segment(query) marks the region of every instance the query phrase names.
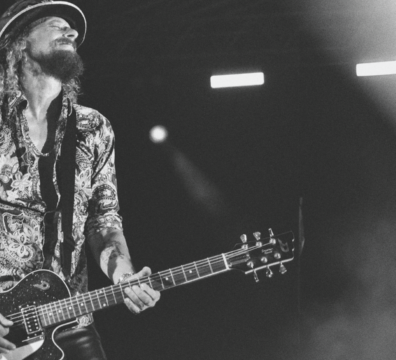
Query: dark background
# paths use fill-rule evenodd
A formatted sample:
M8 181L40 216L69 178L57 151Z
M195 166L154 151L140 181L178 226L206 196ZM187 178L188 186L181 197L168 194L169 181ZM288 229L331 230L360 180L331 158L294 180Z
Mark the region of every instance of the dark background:
M116 162L121 208L126 235L136 267L149 266L156 272L231 250L241 235L273 228L275 232L294 231L298 245L301 240L299 222L299 202L303 203L305 245L301 255L288 265L288 273L268 279L260 272L260 283L242 273L232 272L164 292L156 307L135 317L122 306L96 314L96 319L109 359L236 359L354 359L394 359L396 352L395 262L396 158L394 77L356 78L355 66L358 62L395 59L395 5L390 1L239 1L81 0L74 2L83 9L88 21L88 34L80 52L86 64L81 103L97 109L111 120L116 136ZM260 87L216 90L210 88L210 75L259 69L265 73L265 85ZM166 125L170 136L167 144L155 145L149 141L149 131L153 125ZM92 289L109 285L108 281L93 265L90 285Z

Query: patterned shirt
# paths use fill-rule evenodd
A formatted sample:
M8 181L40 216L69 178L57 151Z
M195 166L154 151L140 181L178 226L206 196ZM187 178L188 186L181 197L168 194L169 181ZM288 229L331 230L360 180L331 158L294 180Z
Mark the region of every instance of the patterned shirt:
M0 292L6 290L32 271L44 268L52 270L64 280L60 259L60 243L63 239L61 228L61 214L56 211L55 248L51 255L45 256L43 251L45 235L44 216L47 210L40 189L39 163L40 157L49 155L40 152L30 139L28 124L23 112L27 104L27 99L20 93L10 99L0 124L0 278L11 280L0 282ZM72 254L71 278L67 281L73 295L87 291L87 267L84 243L87 237L106 228L122 229L121 218L118 214L119 205L117 194L114 160L114 134L108 120L95 110L73 103L64 95L61 114L56 127L54 152L55 158L53 178L58 204L60 200L60 195L56 176L56 164L60 157L62 140L65 133L68 114L73 106L76 112L77 124L77 141L73 224L73 236L75 243L75 249Z

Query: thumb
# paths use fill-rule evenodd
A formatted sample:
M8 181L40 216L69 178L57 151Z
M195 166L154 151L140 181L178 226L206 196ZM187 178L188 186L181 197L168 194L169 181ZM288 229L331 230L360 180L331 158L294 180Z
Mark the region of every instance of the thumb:
M136 274L138 278L141 278L146 276L150 276L151 274L151 269L148 267L143 267L142 270L141 270Z

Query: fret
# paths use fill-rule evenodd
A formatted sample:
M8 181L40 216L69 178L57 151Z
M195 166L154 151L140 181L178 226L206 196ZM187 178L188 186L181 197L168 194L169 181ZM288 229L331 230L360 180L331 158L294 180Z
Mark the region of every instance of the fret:
M78 295L74 297L74 307L77 308L77 313L78 315L82 315L83 313L83 311L81 307L82 305L80 304L81 300L80 301L81 295Z
M78 305L80 309L80 315L82 315L88 313L89 313L89 311L86 304L87 304L87 300L86 298L90 296L79 295L77 298Z
M182 271L181 273L179 269L180 268L173 268L175 269L170 269L170 271L173 281L175 285L175 286L180 285L184 283L185 283L185 278Z
M54 321L52 314L51 306L52 305L48 304L45 306L45 310L48 320L48 321L47 325L51 325L55 322Z
M76 317L76 313L74 311L74 307L72 305L72 298L68 298L70 299L65 299L65 304L68 310L69 318L74 318Z
M193 262L194 265L197 273L198 277L200 277L198 269L196 262Z
M50 312L49 314L51 318L53 323L61 322L60 321L60 320L56 311L56 308L53 302L52 304L51 302L50 307Z
M153 289L156 290L160 291L165 289L164 285L163 285L161 277L156 274L152 277L151 278L151 284ZM159 278L161 282L160 282L156 280L158 278ZM155 275L155 278L154 277Z
M148 276L147 279L149 281L144 282L148 285L153 289L156 290L162 290L161 288L161 284L157 282L150 276Z
M211 271L213 274L213 268L212 267L209 259L207 259L207 261L209 265Z
M62 316L65 321L69 319L67 312L67 308L63 303L62 305L62 301L65 302L65 300L60 300L59 303L59 312L60 312Z
M111 286L104 289L104 295L106 298L108 306L111 306L117 304L118 302L114 292L113 286Z
M90 311L94 311L95 309L95 307L92 299L91 294L89 291L87 294L87 298L88 297L91 304L91 308ZM89 310L88 302L86 302L87 306L86 304L86 309Z
M198 266L198 268L199 276L202 277L210 275L213 273L209 264L209 260L207 259L203 260L202 260ZM207 264L203 263L206 262Z
M76 296L70 299L71 305L73 309L73 313L74 313L76 317L80 315L81 315L81 311L79 307L78 297Z
M117 304L118 302L116 296L114 292L114 286L112 286L110 287L114 300L114 304Z
M47 322L45 318L46 313L45 309L45 305L44 305L37 307L38 311L40 322L43 326L46 326L47 324Z
M52 303L53 307L53 311L52 312L53 316L56 321L57 322L61 322L60 314L58 312L57 306L57 302L53 302L55 303Z
M49 315L49 311L47 309L47 304L46 304L39 307L41 315L40 318L44 327L50 325L51 321ZM48 320L47 322L46 318L46 315Z
M66 318L64 316L61 306L61 301L56 301L58 302L54 303L56 310L56 312L61 322L62 321L66 320ZM62 316L63 318L63 319L61 318ZM59 305L56 305L57 304Z
M167 272L164 274L160 272L159 274L161 278L162 283L165 289L175 286L175 284L170 272Z
M61 301L60 299L60 305L63 316L65 320L70 318L70 314L68 314L68 308L66 303L66 299L62 299Z
M226 258L225 254L222 254L223 262L224 260L225 269L227 270L231 269L229 267L229 265Z
M220 272L226 270L228 265L224 262L224 258L222 257L218 257L210 259L211 269L212 269L214 273Z
M99 295L100 295L98 290L96 290L92 292L94 296L94 298L95 310L100 309L102 308L102 304L101 299Z
M187 282L188 281L184 270L182 265L180 268L184 277L184 282Z
M126 287L126 283L121 283L117 286L119 287L121 296L123 301L125 301L126 295L124 293L124 289L123 285L124 286Z
M124 302L126 296L124 292L124 287L126 287L125 283L121 283L117 285L115 285L119 288L118 297L118 301L120 302Z
M102 304L99 296L99 292L98 291L92 291L94 292L90 292L97 297L95 299L95 296L93 300L94 302L95 310L98 309L102 308Z
M155 282L156 286L158 284L159 287L154 288L157 290L165 290L166 288L163 282L163 280L160 274L158 274L160 273L156 274L153 276L158 276L161 282L160 283L156 281Z
M108 299L106 294L104 290L105 289L101 289L99 292L101 295L101 302L103 306L104 307L108 307L109 305Z
M199 278L199 276L195 263L191 264L189 264L182 267L183 269L183 271L187 281L191 281L195 280Z

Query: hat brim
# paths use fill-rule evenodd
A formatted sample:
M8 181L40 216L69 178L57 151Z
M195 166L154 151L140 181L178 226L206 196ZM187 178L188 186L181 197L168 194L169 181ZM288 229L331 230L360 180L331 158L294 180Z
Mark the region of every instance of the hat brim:
M28 7L7 19L5 24L0 31L0 39L8 33L15 29L16 27L21 28L38 19L49 16L53 16L62 18L66 20L72 28L78 31L79 35L76 40L78 47L82 44L85 39L87 28L86 18L80 8L70 2L58 1L56 2L48 2L36 4Z

